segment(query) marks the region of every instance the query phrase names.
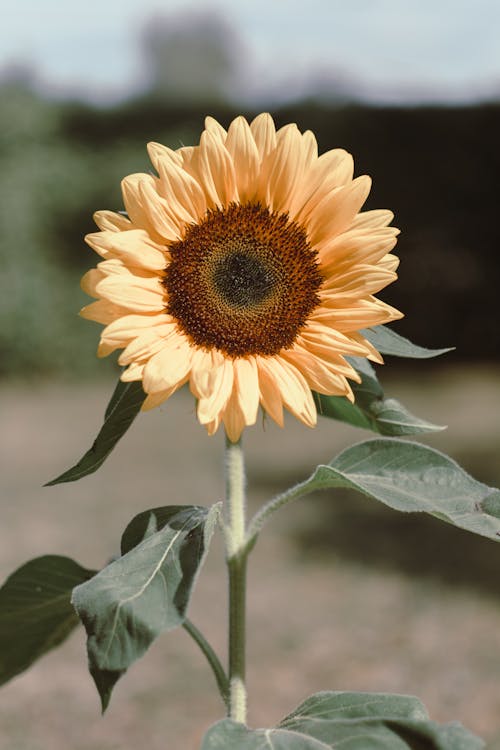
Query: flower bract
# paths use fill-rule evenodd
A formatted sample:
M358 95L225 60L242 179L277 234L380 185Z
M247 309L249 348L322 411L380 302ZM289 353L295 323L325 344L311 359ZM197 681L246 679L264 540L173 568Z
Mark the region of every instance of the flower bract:
M213 119L208 117L198 146L174 149L152 142L148 147L155 174L132 174L121 182L126 213L99 211L94 216L100 230L85 239L103 260L83 277L82 288L97 300L82 309L81 315L105 325L97 352L101 357L121 348L122 381L141 381L146 395L143 410L158 406L187 382L197 401L197 417L212 435L222 422L230 439L236 442L245 426L255 423L259 407L281 426L284 407L308 426L314 426L317 417L312 392L354 398L348 380L361 380L345 356L366 357L380 363L382 358L359 330L402 317L400 312L373 296L396 278L397 257L391 254L398 233L389 210L360 211L372 186L369 176L353 177L353 157L341 148L319 155L315 136L291 123L277 130L269 114L260 114L250 124L241 116L232 121L227 131Z

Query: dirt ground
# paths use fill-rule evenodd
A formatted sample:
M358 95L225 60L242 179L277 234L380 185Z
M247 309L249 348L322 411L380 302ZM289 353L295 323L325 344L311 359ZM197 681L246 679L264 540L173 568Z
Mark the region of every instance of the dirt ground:
M309 694L324 689L400 692L419 695L436 721L458 720L490 741L489 748L500 748L500 548L487 540L476 541L487 554L488 586L481 585L483 575L460 537L453 537L449 545L469 576L454 580L428 574L427 554L407 523L402 547L413 548L413 567L397 563L390 540L401 531L380 533L363 505L347 530L345 513L339 520L338 547L328 533L325 500L312 497L282 511L262 534L251 561L249 600L249 672L250 722L253 727L274 724ZM1 526L0 573L2 579L28 559L46 553L69 555L88 568L99 567L117 550L120 535L130 518L143 509L164 504L211 503L223 498L222 435L209 439L194 419L193 399L186 393L178 394L165 406L139 418L102 468L94 475L74 484L43 489L42 484L77 460L94 438L114 383L0 385ZM97 694L86 669L84 633L80 628L66 643L2 689L0 704L0 749L9 750L198 750L205 729L224 714L207 667L184 630L164 635L117 685L107 715L100 717ZM403 380L399 378L386 389L421 416L450 426L447 432L427 438L427 442L452 454L482 481L500 484L500 374L484 367L432 370L417 376L418 362ZM340 449L369 435L325 419L312 431L289 419L285 431L271 425L249 429L246 441L250 500L252 507L292 482L307 476L316 464L329 461ZM189 615L223 655L225 640L225 585L220 544L216 541L198 583ZM441 524L433 519L422 533L427 540ZM446 559L448 541L439 552ZM338 507L350 508L343 499Z

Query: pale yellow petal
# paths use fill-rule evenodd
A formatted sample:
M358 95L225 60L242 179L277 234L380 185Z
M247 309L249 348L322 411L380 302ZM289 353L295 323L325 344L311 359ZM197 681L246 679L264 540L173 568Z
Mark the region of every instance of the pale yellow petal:
M112 322L101 332L101 342L113 347L113 349L122 348L129 344L133 339L140 335L146 330L160 326L162 331L157 331L158 335L165 336L169 335L176 325L171 316L164 313L154 315L141 315L127 314Z
M162 349L151 357L144 369L143 378L143 388L148 393L154 393L171 388L186 380L191 368L191 362L193 349L186 339L180 336L170 337Z
M276 149L268 156L262 167L257 198L274 211L288 211L290 204L302 178L305 166L306 151L303 147L301 134L295 126L287 126L279 132Z
M81 317L106 325L120 317L129 313L127 309L112 303L107 300L99 299L81 309L79 313Z
M266 369L271 375L277 384L281 392L284 405L296 417L305 424L312 427L316 424L316 410L310 389L304 377L297 368L278 356L266 359L262 358L259 360L260 366Z
M122 366L130 365L135 362L140 363L144 363L161 350L167 346L170 339L179 336L176 332L172 330L170 326L164 328L161 326L157 326L145 330L129 343L119 357L117 362Z
M141 407L141 411L148 411L160 405L166 401L183 383L181 383L168 389L150 394L148 394L143 403Z
M346 379L342 374L334 372L325 366L321 360L303 350L297 349L282 351L281 356L297 368L302 374L307 382L308 386L313 390L324 395L330 395L347 396L351 391Z
M135 362L130 365L121 373L120 378L121 382L133 382L137 381L142 380L142 376L145 364L143 363L137 363Z
M81 289L90 296L98 298L99 294L96 290L98 283L104 279L105 275L101 269L97 268L93 268L86 272L82 278L80 282Z
M151 142L147 144L147 148L150 159L157 172L159 172L159 167L161 162L166 160L179 166L182 166L182 158L179 153L163 145L155 142Z
M306 223L315 207L336 188L340 187L352 181L354 166L352 156L343 149L334 149L320 156L308 166L301 184L298 188L291 206L291 212L299 223Z
M250 125L250 128L258 150L261 162L270 153L276 148L276 129L272 117L267 113L262 113L255 118Z
M256 422L259 403L259 384L257 367L256 362L254 357L234 359L233 365L235 377L235 383L236 397L246 425L252 425Z
M355 332L349 333L349 337L353 339L364 346L369 350L369 353L366 355L368 359L378 364L384 364L384 360L382 356L378 351L361 333Z
M236 387L233 387L232 393L228 401L222 417L226 433L230 441L234 442L238 441L246 425L245 418L238 399Z
M307 342L308 347L314 347L317 351L326 352L330 351L333 354L342 354L356 356L365 356L367 352L366 348L361 344L352 340L348 336L332 327L323 324L311 316L307 324L301 331L300 335L301 339Z
M353 221L352 224L353 228L359 229L376 228L387 226L393 221L394 215L392 211L384 209L377 209L360 213Z
M207 207L206 200L202 189L196 180L181 166L165 160L160 160L158 167L160 178L159 190L166 201L170 216L176 216L178 227L181 221L184 224L195 223L205 214Z
M380 265L375 266L359 264L348 270L337 274L333 274L324 281L319 294L322 303L332 307L337 304L340 297L363 297L378 292L396 279L397 275L392 271L385 268Z
M146 229L153 237L153 239L158 239L157 233L152 225L148 215L147 207L139 189L141 184L150 184L154 185L154 177L145 173L138 173L129 175L122 180L121 185L123 198L127 213L135 228Z
M395 272L399 266L400 262L400 258L392 254L387 254L379 261L378 265L386 270L386 271L391 272L389 271Z
M334 236L343 232L352 225L353 220L369 194L372 180L366 175L357 178L346 186L338 188L323 198L313 210L308 225L308 233L311 241L314 245L329 240Z
M143 313L154 312L163 312L165 307L165 293L159 277L146 278L130 273L126 268L123 273L112 274L98 282L96 286L97 294L114 303L130 310Z
M152 271L160 271L165 268L167 260L166 255L161 246L154 242L146 231L138 229L120 232L102 231L86 235L85 240L102 258L117 258L127 265L140 267Z
M391 226L372 230L361 229L349 230L322 244L319 253L322 271L327 275L337 273L344 267L350 268L357 263L376 263L394 248L400 230Z
M224 358L221 364L212 368L207 374L205 382L198 382L197 387L207 395L200 398L198 402L197 416L201 424L208 424L218 420L219 422L232 392L234 381L234 372L232 362Z
M156 236L160 238L160 241L176 241L181 238L185 223L182 218L174 214L166 200L159 195L154 182L140 182L138 186L138 190L146 212L148 222Z
M132 227L130 220L125 216L119 213L105 210L94 212L93 218L95 223L101 230L119 232L133 228Z
M203 131L201 138L196 167L200 184L204 191L208 207L225 207L237 198L235 171L231 156L221 141L208 131Z
M399 319L404 315L394 308L373 297L367 300L353 300L351 304L341 308L328 308L323 305L311 313L310 321L316 321L341 332L355 331Z
M233 161L234 166L237 192L240 202L250 201L255 195L260 163L260 156L252 133L246 119L241 116L232 121L228 131L225 145Z
M266 364L266 359L261 357L256 357L259 379L260 401L262 407L269 416L282 428L284 424L283 405L282 395L279 387L272 373L272 371Z
M227 136L227 132L220 123L211 116L207 116L205 119L205 129L211 133L216 137L223 143L225 143Z

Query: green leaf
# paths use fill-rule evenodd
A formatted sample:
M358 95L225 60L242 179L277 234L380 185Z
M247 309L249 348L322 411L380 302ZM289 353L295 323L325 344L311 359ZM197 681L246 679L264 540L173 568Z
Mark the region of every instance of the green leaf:
M482 750L484 743L457 723L439 725L430 720L424 707L418 699L410 696L362 693L323 692L312 696L305 701L276 728L252 730L230 720L220 721L209 730L203 741L201 750L297 750Z
M104 423L91 447L75 465L56 478L48 482L45 486L55 485L61 483L75 481L94 472L102 465L117 443L128 429L137 415L146 396L142 388L142 382L125 383L119 380L106 410Z
M300 733L279 729L267 729L250 730L242 724L227 719L218 722L207 733L204 738L201 750L330 750L331 746Z
M454 350L455 347L436 349L430 349L413 344L412 342L383 325L379 325L369 329L365 329L360 331L363 336L370 341L381 354L396 356L406 358L411 358L426 359L436 357Z
M424 707L418 699L411 696L361 693L324 692L310 697L289 716L281 722L280 727L313 737L330 748L342 747L342 750L434 750L479 750L484 747L483 741L471 734L458 723L440 725L430 720Z
M10 575L0 590L0 685L6 682L29 667L32 663L48 651L62 643L79 622L70 601L72 589L92 577L96 572L87 570L68 558L54 555L48 555L31 560Z
M498 541L500 540L500 490L489 487L475 480L449 457L427 446L413 442L394 439L373 439L353 446L343 451L328 465L318 466L314 473L302 486L301 495L316 489L343 487L357 490L397 510L405 512L426 512L459 527Z
M209 508L193 506L176 506L172 508L156 508L136 516L125 530L122 540L123 555L108 565L92 579L74 589L72 601L86 629L89 668L98 689L104 711L107 707L113 686L119 678L134 661L142 656L158 635L184 623L189 599L200 567L203 561L219 512L219 505Z
M404 406L394 399L386 399L384 393L373 368L366 359L358 358L348 358L350 362L361 375L363 381L359 384L352 382L352 387L355 398L355 403L351 403L347 398L338 396L329 396L313 393L316 406L320 415L346 422L354 426L370 430L386 436L395 436L412 435L420 433L440 431L444 428L412 415Z

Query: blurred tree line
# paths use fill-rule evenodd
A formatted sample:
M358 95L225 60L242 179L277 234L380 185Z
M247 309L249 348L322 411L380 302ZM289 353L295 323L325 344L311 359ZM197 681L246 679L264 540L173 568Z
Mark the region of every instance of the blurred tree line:
M238 112L229 105L174 104L150 95L113 108L99 108L74 102L50 102L39 97L27 86L12 81L1 86L0 135L0 270L2 293L0 297L0 375L61 374L89 375L115 365L98 363L94 353L100 327L77 318L77 310L89 300L79 289L79 276L98 259L83 242L82 235L93 230L92 213L97 209L121 210L120 179L127 174L150 169L145 146L152 139L174 147L197 142L205 114L210 113L226 125ZM368 173L375 180L367 208L390 207L402 232L397 250L401 258L400 280L380 295L406 313L396 330L427 346L456 345L458 358L497 359L496 302L498 271L498 231L494 225L499 197L500 153L495 145L500 126L500 105L454 108L378 108L355 105L334 106L304 101L272 113L278 126L294 120L301 129L313 129L322 151L339 145L354 153L357 174Z

